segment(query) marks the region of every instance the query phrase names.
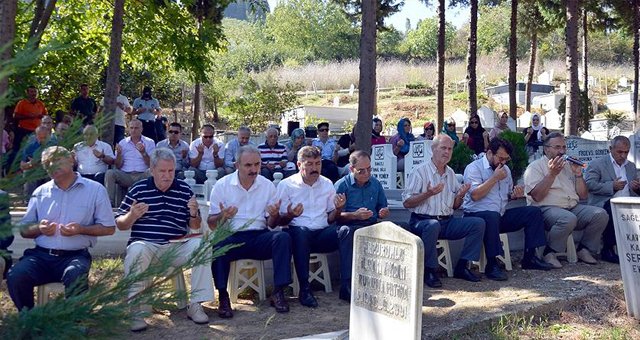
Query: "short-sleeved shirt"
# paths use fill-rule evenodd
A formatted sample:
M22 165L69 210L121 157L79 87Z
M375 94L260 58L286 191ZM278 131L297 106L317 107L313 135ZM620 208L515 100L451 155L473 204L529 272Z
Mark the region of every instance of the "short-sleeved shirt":
M156 98L152 98L148 100L143 99L139 97L134 100L133 105L133 109L145 108L145 111L137 115L137 118L144 121L151 121L155 122L155 114L154 110L160 108L159 102Z
M123 153L123 160L122 167L119 169L125 172L142 172L146 171L149 167L144 161L142 154L137 149L135 145L131 139L131 137L127 137L119 142L118 144L121 148ZM141 136L141 142L144 144L146 153L149 154L155 149L155 144L153 140L145 136Z
M114 217L106 190L101 184L84 178L77 174L76 180L70 187L65 190L57 186L52 179L36 189L30 199L26 213L21 222L27 224L38 223L44 219L64 225L75 222L83 226L98 224L112 229L115 225ZM86 235L62 236L58 228L53 236L40 235L35 238L36 245L49 249L72 250L84 249L95 245L98 237Z
M115 113L115 125L121 126L125 126L126 125L125 118L126 112L118 106L116 106ZM120 93L117 97L116 102L121 104L126 108L131 106L127 97L121 94ZM104 98L102 98L99 105L104 107Z
M145 241L160 244L166 244L172 239L179 238L187 234L189 228L190 210L188 206L189 199L195 195L186 182L176 178L168 189L164 192L157 189L152 176L134 183L127 193L116 214L118 217L128 213L134 200L138 203L145 203L149 206L147 212L133 223L128 244L137 241Z
M323 160L333 160L333 156L337 143L334 138L328 138L327 141L323 142L318 138L314 138L311 145L320 148Z
M260 152L261 158L261 162L263 167L268 164L276 165L276 168L280 168L280 163L283 161L287 161L287 154L286 147L283 145L278 143L273 147L269 146L266 142L257 147Z
M171 150L174 154L176 158L176 170L183 170L189 168L189 158L188 154L189 150L189 144L182 140L178 140L178 142L175 147L171 145L168 139L165 139L157 143L156 148L167 148ZM186 155L183 159L183 150L186 150Z
M495 183L486 195L482 198L476 201L471 198L471 194L477 187L490 179L493 175L494 171L485 155L481 158L471 163L465 168L464 175L464 179L465 183L469 183L471 186L464 198L463 205L463 209L465 213L485 211L492 211L504 214L509 199L509 195L513 187L513 183L510 168L506 165L503 166L507 174L505 178Z
M415 195L425 192L429 186L433 187L444 182L444 187L441 192L428 198L415 207L408 210L418 214L435 216L452 215L454 211L453 207L455 196L460 188L460 184L456 178L455 173L449 166L446 166L444 174L440 175L435 165L432 160L428 160L412 170L402 195L403 202Z
M548 164L549 160L545 154L541 158L535 161L528 166L524 174L525 192L527 195L527 204L535 206L555 206L567 209L571 209L578 204L579 198L575 189L575 183L576 179L570 164L567 163L561 171L556 177L547 194L540 202L535 202L529 194L535 187L549 172L549 168Z
M49 138L42 146L39 141L34 138L34 141L29 141L25 148L24 148L22 160L27 162L31 159L32 160L39 161L41 157L42 152L48 147L57 145L57 141L53 138Z
M368 209L374 213L368 220L358 220L350 221L350 224L357 225L369 225L377 222L380 209L387 207L388 205L384 190L380 183L375 177L371 176L368 182L361 186L358 185L352 173L335 182L336 193L341 194L345 194L346 200L343 212L354 212L363 207Z
M224 162L225 167L227 167L234 168L236 159L235 158L238 150L241 146L237 138L230 141L225 145ZM248 145L254 145L254 143L250 141L249 141Z
M41 115L45 115L48 113L46 108L43 102L37 99L33 103L26 99L21 99L17 104L14 110L14 117L17 118L30 117L34 114ZM30 131L34 131L41 123L41 118L37 118L33 118L18 120L18 127Z
M219 214L221 211L219 206L221 202L225 208L233 206L238 209L237 213L231 220L231 226L234 231L260 230L267 228L267 206L275 204L276 200L276 189L273 183L261 175L257 176L252 186L247 190L241 185L238 175L238 170L216 182L210 194L210 207L209 214Z
M82 115L86 117L94 117L97 112L97 105L94 99L90 97L85 97L79 96L74 99L71 103L71 111L75 112Z
M331 181L325 177L321 176L310 186L304 182L300 173L297 173L279 182L277 189L277 197L281 202L280 211L281 215L286 214L289 203L293 207L301 203L303 207L303 213L291 221L289 225L307 227L311 230L317 230L322 229L328 226L328 214L335 209L335 189Z
M224 158L225 152L224 144L216 138L214 136L212 145L208 147L205 146L202 158L198 168L204 171L217 169L214 162L213 151L213 146L218 144L218 158ZM198 157L198 152L197 147L203 142L201 137L195 140L190 144L189 153L189 158L194 159Z
M91 175L99 173L105 173L110 166L94 155L93 150L97 150L107 156L113 158L115 157L112 146L98 139L95 144L89 147L85 142L76 143L73 149L74 151L76 160L78 164L78 173L85 175Z

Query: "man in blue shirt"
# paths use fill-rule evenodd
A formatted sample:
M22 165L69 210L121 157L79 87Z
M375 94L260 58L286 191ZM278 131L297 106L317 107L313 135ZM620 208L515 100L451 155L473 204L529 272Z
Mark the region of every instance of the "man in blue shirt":
M485 271L486 277L493 280L502 281L507 280L507 275L498 264L496 259L497 255L504 255L500 240L499 234L516 231L524 228L525 238L525 250L522 265L522 269L548 270L552 267L537 257L535 253L536 248L546 245L543 216L539 207L528 206L506 209L507 202L511 199L524 198L524 186L514 186L510 170L506 164L510 159L512 148L511 144L506 140L496 137L489 142L489 149L485 156L469 164L466 168L464 173L465 183L472 185L464 198L463 205L465 216L480 217L485 221L484 243L487 260Z
M322 157L322 175L328 178L335 183L339 178L339 170L336 164L338 157L338 149L336 140L332 138L329 138L329 122L322 122L317 125L318 137L312 141L312 146L318 147L321 151Z
M344 194L346 198L345 206L337 219L339 243L340 255L341 285L339 298L346 301L350 301L350 295L354 233L357 229L374 224L379 218L383 219L389 217L389 211L386 196L380 183L376 178L371 176L371 161L368 153L359 150L350 154L350 174L339 180L335 185L337 194Z
M245 145L249 144L254 145L250 140L251 131L250 127L242 126L238 130L238 137L228 142L224 148L225 152L224 157L224 168L227 175L232 173L236 171L235 165L236 159L236 155L239 148Z

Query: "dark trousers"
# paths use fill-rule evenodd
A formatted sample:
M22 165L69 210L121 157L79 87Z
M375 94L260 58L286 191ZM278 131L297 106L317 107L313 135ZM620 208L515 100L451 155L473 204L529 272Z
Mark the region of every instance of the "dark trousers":
M116 144L120 141L125 138L125 128L124 126L116 125L114 127L114 144Z
M155 120L146 121L142 120L142 125L143 129L142 134L147 137L153 139L156 144L158 142L156 133L155 124Z
M507 209L502 217L498 212L492 211L486 211L470 213L465 213L464 217L477 217L482 218L485 222L484 243L487 259L494 260L496 256L504 254L499 235L501 233L513 232L524 228L525 240L525 249L532 249L546 245L546 239L544 225L544 221L541 210L537 207L529 206Z
M610 200L607 200L604 205L603 208L607 213L609 217L607 225L602 235L603 243L603 249L612 249L617 243L615 233L615 229L613 219L613 215L611 209L611 204Z
M273 232L266 230L258 230L240 231L233 234L218 244L217 248L229 244L243 244L240 246L229 250L222 256L215 259L211 265L216 289L220 291L226 291L231 262L240 259L247 259L262 260L273 259L274 276L273 280L276 287L283 287L292 283L291 274L291 239L287 233L280 231Z
M325 177L326 177L332 181L333 183L337 182L340 178L339 174L339 170L337 166L333 161L324 159L322 160L321 175Z
M92 180L101 184L104 185L104 183L105 173L98 173L96 174L81 174L82 177L85 178Z
M37 248L25 250L24 255L9 271L7 277L7 284L9 293L18 310L25 308L33 308L34 304L34 287L48 283L57 282L62 282L65 287L65 296L67 297L79 294L88 289L88 275L91 265L91 256L86 249L77 251L70 255L60 256L51 255L46 251Z
M332 252L338 249L338 237L336 225L332 225L319 230L311 230L307 227L291 226L285 230L291 237L294 263L301 291L309 288L309 259L311 253L327 253Z
M354 235L355 231L366 226L367 225L343 225L338 228L339 251L340 255L340 266L341 288L345 287L350 289L351 285L353 250Z
M424 267L433 270L438 268L437 252L436 245L438 239L455 240L465 238L464 245L460 257L461 260L472 261L478 261L480 257L480 253L482 246L482 240L485 229L485 223L483 219L476 217L450 218L439 220L430 218L425 215L420 215L412 212L410 219L410 224L409 231L422 239L424 246Z

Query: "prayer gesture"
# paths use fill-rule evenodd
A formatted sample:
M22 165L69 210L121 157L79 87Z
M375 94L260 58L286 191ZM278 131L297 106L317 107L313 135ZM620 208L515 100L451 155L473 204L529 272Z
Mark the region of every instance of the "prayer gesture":
M40 221L39 227L40 233L46 236L52 236L54 235L57 228L57 223L44 219Z
M341 209L345 206L346 202L346 198L345 194L341 193L340 194L336 194L334 201L336 210L337 209Z
M137 150L142 154L146 153L145 152L145 148L144 143L140 142L138 142L135 147L136 147Z
M472 186L468 183L464 183L466 184L462 184L457 194L458 197L463 198L470 188Z
M219 207L221 212L220 213L223 220L226 220L234 217L236 214L238 210L238 208L233 206L230 206L226 208L224 206L221 202L219 205Z
M379 218L383 219L388 217L390 213L390 212L388 208L389 207L385 207L380 209L378 215L379 213Z
M362 220L366 220L372 217L373 216L373 212L366 208L362 207L363 208L360 208L353 213L355 215L357 219Z
M281 203L281 200L278 200L277 202L272 205L267 205L267 207L266 209L268 214L272 217L276 217L279 215L279 211Z
M524 190L524 186L518 185L517 185L513 187L513 192L512 190L511 198L514 199L520 198L525 196Z
M614 181L613 182L613 187L614 191L618 191L623 189L626 186L627 182L621 180L621 177L619 177Z
M134 199L130 207L129 213L133 216L136 220L143 216L148 210L148 208L149 208L147 204L143 202L139 203Z
M75 222L73 222L65 225L61 225L60 228L60 232L62 236L72 236L81 234L81 225Z
M443 191L444 187L444 183L442 182L432 187L430 182L427 182L427 187L426 191L425 191L428 196L429 197L434 196L438 194Z
M290 203L287 208L287 212L289 216L294 217L292 218L298 217L303 213L304 209L302 203L298 203L295 207L292 207L292 203Z

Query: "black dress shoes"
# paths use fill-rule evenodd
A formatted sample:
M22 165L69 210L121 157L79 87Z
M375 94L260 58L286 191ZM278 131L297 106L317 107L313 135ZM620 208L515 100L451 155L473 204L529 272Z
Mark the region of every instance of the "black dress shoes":
M232 318L233 314L230 301L229 296L220 296L219 299L218 315L222 318Z
M442 284L438 277L438 276L435 272L431 271L426 271L424 275L424 284L432 288L438 288L442 287Z
M505 281L509 278L508 277L504 270L497 264L493 264L491 265L487 265L485 268L485 276L489 279L497 281Z
M540 259L536 256L530 256L532 257L522 259L521 264L522 269L531 270L543 270L547 271L552 269L553 267L552 265Z
M472 282L478 282L482 280L478 277L466 267L461 268L463 269L456 268L454 272L454 277L459 279L463 279Z
M351 296L350 287L347 287L343 285L342 284L340 290L339 295L339 299L346 301L350 303L351 301Z
M299 300L301 304L302 305L308 307L314 308L318 307L318 304L316 299L313 295L310 289L302 289L299 294Z
M278 290L280 291L275 292L272 294L270 303L276 310L276 312L280 313L284 313L289 312L289 307L288 303L285 298L282 290Z
M614 263L618 264L619 262L619 256L612 250L614 249L603 249L601 253L601 259L604 261L611 262L609 263Z

